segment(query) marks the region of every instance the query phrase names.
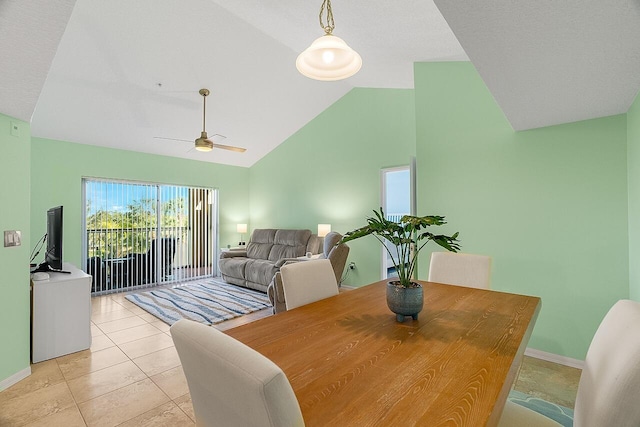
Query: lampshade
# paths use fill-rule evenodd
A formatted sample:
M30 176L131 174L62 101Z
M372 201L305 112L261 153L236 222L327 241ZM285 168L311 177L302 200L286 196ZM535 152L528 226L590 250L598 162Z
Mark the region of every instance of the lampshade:
M331 34L326 34L316 39L305 51L299 55L296 61L296 66L299 72L306 76L317 80L330 81L340 80L351 76L358 72L362 65L362 60L359 54L352 49L340 38Z
M237 233L243 234L247 232L247 224L237 224Z
M317 233L319 237L325 237L330 231L331 233L331 224L318 224L318 229Z
M325 35L316 39L311 45L297 57L296 66L300 73L312 79L327 81L332 81L344 79L353 75L359 71L362 65L362 60L359 54L352 49L340 38L333 35L335 26L331 3L331 0L323 0L319 15L320 27L324 30Z

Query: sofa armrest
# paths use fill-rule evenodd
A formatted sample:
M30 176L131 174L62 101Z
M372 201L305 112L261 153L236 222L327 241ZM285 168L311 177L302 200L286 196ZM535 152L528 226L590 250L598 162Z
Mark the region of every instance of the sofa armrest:
M303 262L311 260L324 259L325 257L321 254L315 254L310 258L305 257L291 258L284 258L277 261L275 265L277 268L281 268L282 266L290 263Z
M288 263L298 262L303 261L303 260L296 258L281 258L283 259L279 259L275 264L275 267L280 268L284 265Z
M273 306L273 310L274 314L286 311L286 305L284 297L284 293L282 284L281 273L277 272L274 277L268 288L267 293L271 302Z
M224 251L220 253L220 259L226 258L241 257L247 257L247 251L245 250L230 250L228 251Z

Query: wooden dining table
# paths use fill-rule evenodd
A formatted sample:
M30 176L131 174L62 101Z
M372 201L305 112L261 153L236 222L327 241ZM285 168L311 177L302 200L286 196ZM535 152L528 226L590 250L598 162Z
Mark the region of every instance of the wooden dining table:
M307 426L493 426L497 424L509 392L514 382L541 305L541 300L537 297L426 282L420 282L424 288L424 307L416 320L409 319L400 324L386 305L386 281L382 281L344 292L335 296L228 330L226 333L256 350L277 364L286 374L294 390Z

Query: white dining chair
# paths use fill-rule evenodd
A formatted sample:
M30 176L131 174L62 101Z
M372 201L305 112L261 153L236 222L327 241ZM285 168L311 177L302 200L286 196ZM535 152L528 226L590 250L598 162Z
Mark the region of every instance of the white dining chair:
M620 299L609 311L598 328L588 349L577 392L574 413L574 427L603 427L607 426L626 427L640 427L640 334L637 329L640 324L640 302ZM499 427L521 427L556 426L560 425L538 413L511 402L506 403Z
M171 326L170 331L177 350L188 385L195 415L197 427L226 426L224 427L285 427L304 426L301 410L289 381L281 369L271 361L256 351L213 327L188 320L182 319Z
M428 281L433 282L477 288L486 289L490 289L491 257L482 255L448 252L433 252L431 256Z
M336 278L331 263L328 259L314 260L284 265L280 271L286 307L288 310L339 294Z

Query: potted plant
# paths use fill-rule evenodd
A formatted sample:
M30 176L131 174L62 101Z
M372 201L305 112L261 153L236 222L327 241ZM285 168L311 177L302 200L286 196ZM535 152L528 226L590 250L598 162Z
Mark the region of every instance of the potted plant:
M422 285L412 280L417 263L420 250L431 241L452 252L456 252L460 249L457 232L451 236L443 235L437 235L427 231L428 227L446 224L444 216L426 216L420 217L408 215L403 216L399 223L386 219L382 208L378 211L373 210L375 216L367 218L367 225L347 233L338 244L343 243L369 235L373 235L383 246L390 257L398 276L397 280L390 280L387 285L387 303L392 312L396 313L397 320L402 323L406 315L416 319L423 306L423 294ZM385 239L397 248L395 256L385 243Z

